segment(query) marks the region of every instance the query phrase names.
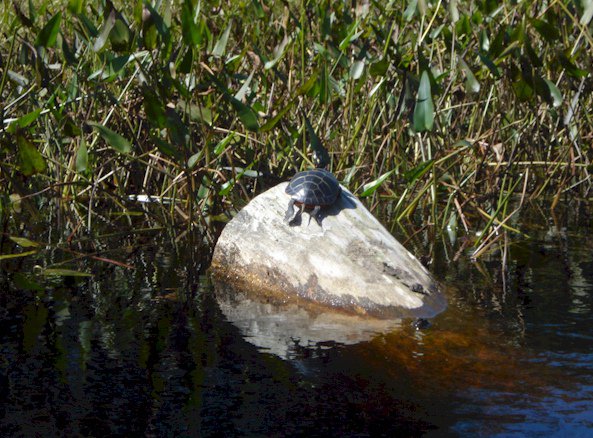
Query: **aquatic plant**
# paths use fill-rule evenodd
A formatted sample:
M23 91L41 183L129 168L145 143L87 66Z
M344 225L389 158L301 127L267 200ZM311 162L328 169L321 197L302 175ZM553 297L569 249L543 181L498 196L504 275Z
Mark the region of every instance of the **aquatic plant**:
M342 182L395 224L411 218L436 230L460 229L471 237L478 257L506 230L517 232L514 222L523 202L552 195L552 208L564 195L585 196L591 187L589 172L593 126L591 82L593 39L591 31L592 1L525 2L393 0L388 2L228 1L136 2L133 8L122 2L70 0L66 5L58 1L0 4L0 69L0 212L6 221L14 208L38 209L40 195L76 201L70 205L88 230L100 204L107 200L125 211L128 198L161 201L175 221L188 226L198 225L212 240L211 224L224 219L262 187L310 166L311 149L323 144L330 152L332 170Z

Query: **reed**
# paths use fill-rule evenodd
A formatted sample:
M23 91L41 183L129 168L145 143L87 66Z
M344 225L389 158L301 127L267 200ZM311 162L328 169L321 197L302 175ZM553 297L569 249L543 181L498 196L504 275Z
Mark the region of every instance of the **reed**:
M508 219L520 213L522 203L551 196L556 204L564 196L585 196L589 191L593 124L591 82L593 42L591 20L593 1L520 2L395 0L387 2L225 1L138 2L131 8L126 2L70 0L67 5L56 1L0 4L0 66L2 70L0 86L0 213L7 220L15 199L35 206L36 198L50 195L74 200L85 208L84 228L92 227L96 206L107 199L124 210L131 195L168 199L164 207L181 224L200 227L213 240L212 223L223 220L260 189L310 164L312 137L317 137L330 152L333 172L372 208L389 204L388 218L396 222L414 219L439 231L453 226L474 239L476 257L485 252L501 230L517 232ZM521 203L511 203L520 194Z

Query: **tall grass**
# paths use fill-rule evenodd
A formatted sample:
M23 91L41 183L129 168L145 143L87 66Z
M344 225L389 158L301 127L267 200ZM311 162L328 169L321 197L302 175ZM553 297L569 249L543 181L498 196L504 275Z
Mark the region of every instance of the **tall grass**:
M29 203L34 210L38 193L72 199L86 216L82 227L91 227L97 203L109 199L123 207L131 195L148 195L164 201L175 220L207 230L265 186L310 165L312 139L318 138L330 152L333 172L372 208L382 206L395 224L413 217L438 230L454 227L474 236L478 256L505 229L513 231L509 221L526 201L551 195L556 203L565 195L586 196L591 188L589 174L593 136L592 100L593 43L591 20L593 1L456 1L396 0L387 2L231 1L138 2L132 7L124 2L70 0L67 5L57 1L5 2L0 6L1 33L0 132L0 210L5 219L16 201Z

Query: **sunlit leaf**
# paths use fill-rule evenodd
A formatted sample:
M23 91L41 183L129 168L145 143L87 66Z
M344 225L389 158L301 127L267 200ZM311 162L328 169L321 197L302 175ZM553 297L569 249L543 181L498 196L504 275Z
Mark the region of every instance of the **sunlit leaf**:
M78 14L82 13L83 7L84 5L83 0L68 0L68 5L67 7L69 12L73 14Z
M36 247L40 247L41 245L40 243L32 241L26 238L15 236L9 236L10 241L11 240L20 246L24 248Z
M593 0L581 0L581 5L583 9L583 13L579 21L581 25L585 26L589 24L589 23L593 17Z
M434 160L428 160L421 163L414 168L408 171L404 174L404 178L410 183L413 183L431 169L434 163Z
M36 46L51 47L55 45L59 31L62 15L60 11L51 18L41 30L38 35L35 42Z
M466 79L465 84L466 91L472 93L477 93L480 89L480 85L475 76L465 61L461 58L459 58L459 65L464 74Z
M46 170L47 166L45 159L32 142L22 135L17 135L17 143L19 151L19 169L25 176L30 176L36 173L42 173Z
M360 59L362 60L355 60L351 65L349 74L351 79L355 80L359 79L362 75L364 71L364 67L365 65L364 59Z
M383 183L385 181L389 178L394 171L394 168L382 175L378 178L364 185L362 189L362 194L361 192L360 197L366 197L372 195Z
M434 121L434 106L432 98L430 80L427 71L424 71L421 76L413 118L414 131L419 132L429 131L432 129Z
M104 126L98 123L94 122L89 122L87 123L94 128L101 136L107 144L109 144L112 148L121 153L129 153L131 150L131 143L126 139L119 134Z
M92 277L92 274L87 273L79 271L69 269L53 268L42 269L40 273L44 276L52 276L73 277Z
M547 79L543 79L547 85L549 89L550 96L552 103L553 107L558 107L562 104L563 98L561 91L558 88L553 82Z
M228 135L222 140L220 141L214 149L214 154L217 156L223 153L226 149L230 142L237 139L237 134L233 132Z
M286 52L287 48L292 41L292 39L289 35L285 35L282 41L274 50L272 59L266 62L264 68L269 69L275 66L282 58Z
M182 21L182 34L184 42L188 45L195 47L199 45L201 39L200 34L199 28L194 20L195 14L194 8L192 6L192 2L188 0L185 0L182 7L181 19Z
M80 143L76 156L75 166L78 173L81 173L87 170L88 164L88 152L86 142L82 136Z
M418 0L409 0L406 8L403 14L405 21L411 21L414 16L415 15L418 4Z
M109 36L111 31L115 24L116 18L115 11L112 10L110 14L104 22L100 33L96 39L93 45L93 51L97 52L103 48Z
M0 254L0 260L4 260L9 259L24 257L35 254L39 251L36 250L32 250L25 252L21 253L9 254Z
M226 52L226 48L231 29L232 29L232 21L229 21L228 25L216 43L212 51L212 55L216 57L220 57L224 56Z

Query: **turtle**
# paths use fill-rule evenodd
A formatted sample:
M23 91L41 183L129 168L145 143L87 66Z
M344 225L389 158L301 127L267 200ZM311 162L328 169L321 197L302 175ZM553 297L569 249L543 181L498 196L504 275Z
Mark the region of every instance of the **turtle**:
M321 219L319 215L321 207L334 204L340 196L341 190L339 182L332 173L322 168L306 170L295 174L284 191L291 197L284 220L290 225L305 208L311 208L310 217L314 217L321 227ZM294 209L295 204L300 205L300 208Z

